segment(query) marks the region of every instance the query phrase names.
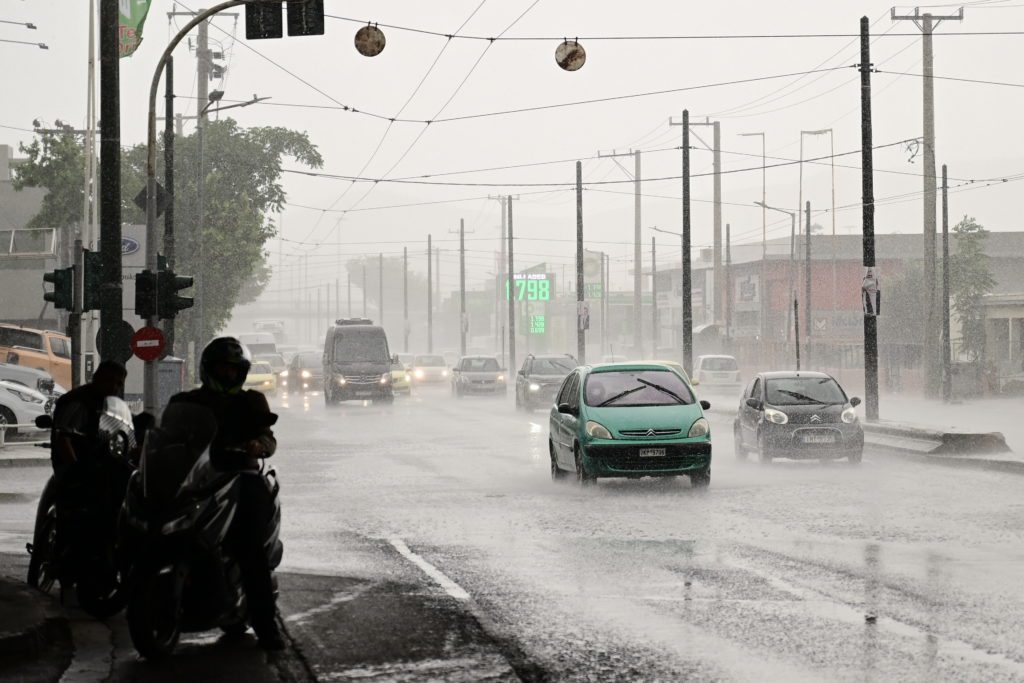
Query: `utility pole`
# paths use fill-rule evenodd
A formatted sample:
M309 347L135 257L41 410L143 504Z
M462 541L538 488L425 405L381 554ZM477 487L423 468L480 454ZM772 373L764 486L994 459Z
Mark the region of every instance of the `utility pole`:
M657 347L658 349L659 331L657 296L658 296L657 281L656 242L656 238L652 235L651 242L651 274L652 282L651 286L652 300L651 320L652 330L652 357L658 357Z
M508 308L508 328L509 350L509 371L514 373L516 366L516 331L515 320L516 316L514 276L515 276L514 259L513 205L512 197L508 195L506 203L508 213L507 228L508 232L507 236L508 244L507 254L508 258L509 297Z
M760 282L758 287L760 330L760 337L763 342L767 337L767 325L768 309L766 293L767 289L767 211L766 188L766 136L764 132L742 133L740 137L760 137L762 144L762 198L761 202L762 212L762 255L760 273Z
M725 318L726 341L731 344L732 326L733 290L731 268L731 226L727 222L725 233Z
M101 358L124 361L121 357L125 349L118 347L123 317L121 233L120 120L119 49L119 0L100 0L100 124L101 134L100 185L103 189L100 195L100 248L102 268L102 282L100 286Z
M795 332L795 343L796 365L796 370L801 371L800 336L799 312L798 299L794 297L793 300L793 320Z
M364 319L367 314L367 280L366 261L364 256L361 263L362 279L362 284L361 288L362 294L362 315Z
M873 66L870 59L870 38L869 19L865 15L860 22L860 36L861 58L859 68L861 76L862 174L863 257L864 270L875 268L873 168L873 148L871 97L871 73ZM865 413L867 421L876 422L879 418L877 326L877 316L864 314Z
M607 332L608 330L607 320L608 310L608 293L607 262L607 254L601 251L601 290L602 294L601 309L601 334L602 354L608 354Z
M351 274L346 268L347 278L347 317L352 318L352 307L351 284L352 279Z
M891 12L891 21L913 21L922 33L923 67L923 191L924 275L925 281L923 289L926 299L926 320L923 338L926 368L926 394L930 397L938 397L941 385L941 338L936 286L936 221L937 207L936 186L934 87L933 69L934 65L933 40L934 29L943 21L962 21L964 16L963 7L954 15L933 15L929 13L922 14L916 7L913 15L897 15L894 7Z
M334 314L331 316L335 318L340 318L341 314L341 308L340 285L340 279L336 277L335 282L335 300L336 306Z
M683 336L683 360L684 368L691 377L693 370L692 327L692 293L691 270L691 225L690 196L689 113L687 109L682 111L682 225L682 285L683 308L682 312Z
M499 251L500 249L495 288L496 302L495 327L496 341L503 343L502 322L507 317L505 308L508 304L507 289L504 297L502 293L501 285L506 284L507 288L511 288L506 271L506 197L502 195L496 196L488 194L488 199L499 201L501 214L501 235L499 241ZM501 359L504 363L504 352Z
M205 341L206 336L205 323L205 307L207 270L205 260L205 241L204 236L205 222L205 130L207 121L205 109L208 103L209 95L208 89L211 58L208 43L208 20L204 20L197 26L197 106L200 110L196 122L198 166L197 171L197 222L192 235L192 252L197 268L198 281L196 303L196 343L198 349Z
M722 257L722 205L721 182L721 145L720 122L707 120L703 122L690 122L689 126L711 126L713 138L711 146L698 137L705 147L711 150L713 154L713 295L712 299L713 315L713 321L717 323L722 320L723 284ZM682 122L676 123L670 119L670 125L683 125Z
M164 135L165 151L165 188L166 194L163 244L168 270L174 272L176 263L174 226L174 144L175 140L174 125L174 108L173 57L169 57L166 62L165 109L165 131ZM175 327L176 317L164 321L167 355L175 356Z
M806 350L805 356L808 367L811 365L811 349L810 349L812 333L812 305L811 301L812 291L812 267L811 236L811 201L806 201L806 226L804 238L805 244L805 302Z
M380 321L379 322L380 326L384 328L384 273L383 254L379 252L378 265L378 274L379 296L378 308Z
M403 246L403 338L404 340L403 349L407 354L409 350L409 341L410 327L408 313L408 248Z
M465 271L465 234L464 219L460 219L459 238L460 260L460 317L459 321L460 331L460 356L466 355L466 335L467 331L466 294Z
M428 333L427 346L428 353L433 353L433 297L432 276L432 261L433 257L432 242L432 237L428 233L427 246L427 332Z
M633 320L634 340L634 351L638 357L643 357L642 335L642 267L641 226L641 153L638 149L627 153L618 153L614 151L609 154L598 153L598 158L611 158L634 182L634 256L633 260L634 274ZM634 156L634 171L631 175L617 160L621 156Z
M951 401L951 362L950 297L949 237L948 228L948 187L947 166L943 163L942 170L942 254L943 273L942 288L942 312L943 318L942 341L943 378L942 389L943 400L947 403Z
M583 311L585 304L583 225L583 198L582 175L582 162L576 161L576 270L577 328L577 361L582 365L586 365L586 330L583 324Z

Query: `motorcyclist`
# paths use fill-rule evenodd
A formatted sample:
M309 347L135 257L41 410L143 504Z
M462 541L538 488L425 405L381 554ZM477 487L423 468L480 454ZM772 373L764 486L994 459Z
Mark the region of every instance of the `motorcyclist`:
M106 359L98 365L90 381L64 394L56 401L52 417L51 458L54 474L54 491L57 501L58 557L70 548L77 557L78 551L89 539L88 529L81 526L85 521L79 513L84 509L94 509L111 486L123 492L127 477L102 465L102 444L99 438L100 417L103 412L106 398L123 394L126 371L123 365ZM64 565L61 569L62 587L70 580L73 567ZM111 498L107 516L112 520L121 501Z
M217 424L217 433L211 446L211 462L217 470L243 472L238 484L238 510L229 532L229 541L238 561L249 606L251 623L261 646L268 650L283 650L284 642L276 622L276 606L269 562L264 545L274 512L274 502L266 481L259 474L259 459L271 456L276 451L276 440L270 427L276 420L264 395L256 391L241 390L251 365L251 356L247 348L233 337L220 337L211 341L202 352L200 364L201 388L172 396L170 403L187 402L202 405L214 414Z

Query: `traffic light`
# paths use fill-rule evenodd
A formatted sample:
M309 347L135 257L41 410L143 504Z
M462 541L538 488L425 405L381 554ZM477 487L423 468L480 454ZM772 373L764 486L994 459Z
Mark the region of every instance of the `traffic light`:
M245 5L246 40L282 38L283 34L282 7L280 0L272 0L268 2L252 2Z
M289 36L324 35L324 0L293 0L287 3L287 30Z
M147 319L156 315L157 297L157 274L148 270L144 270L136 275L135 282L135 310L137 315L142 318Z
M44 292L44 300L53 303L55 308L71 311L74 307L73 296L73 266L61 269L56 269L48 273L44 273L43 278L44 283L51 283L55 286L51 292Z
M100 284L102 280L102 258L99 252L84 250L83 298L83 311L99 310L101 301L100 292Z
M178 291L193 287L193 277L178 275L172 271L162 271L157 274L157 293L159 317L163 319L173 319L179 311L193 307L194 301L192 297L179 296Z

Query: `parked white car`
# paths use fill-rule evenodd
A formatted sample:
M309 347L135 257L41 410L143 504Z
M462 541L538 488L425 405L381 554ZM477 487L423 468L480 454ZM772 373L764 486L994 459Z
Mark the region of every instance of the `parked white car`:
M700 355L696 360L694 366L693 379L704 389L714 388L731 389L741 389L740 373L737 361L734 357L726 355Z
M40 416L50 414L52 410L52 401L46 396L38 391L17 383L0 380L0 425L13 424L34 425L35 419ZM22 430L11 428L6 430L5 436L11 436L21 431L36 431L36 427L32 426Z

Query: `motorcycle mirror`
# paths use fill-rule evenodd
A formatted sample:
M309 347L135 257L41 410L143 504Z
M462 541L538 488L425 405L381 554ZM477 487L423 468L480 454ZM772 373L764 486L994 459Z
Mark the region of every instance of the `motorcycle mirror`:
M35 418L34 422L36 427L43 430L47 430L53 428L53 418L49 415L40 415Z

